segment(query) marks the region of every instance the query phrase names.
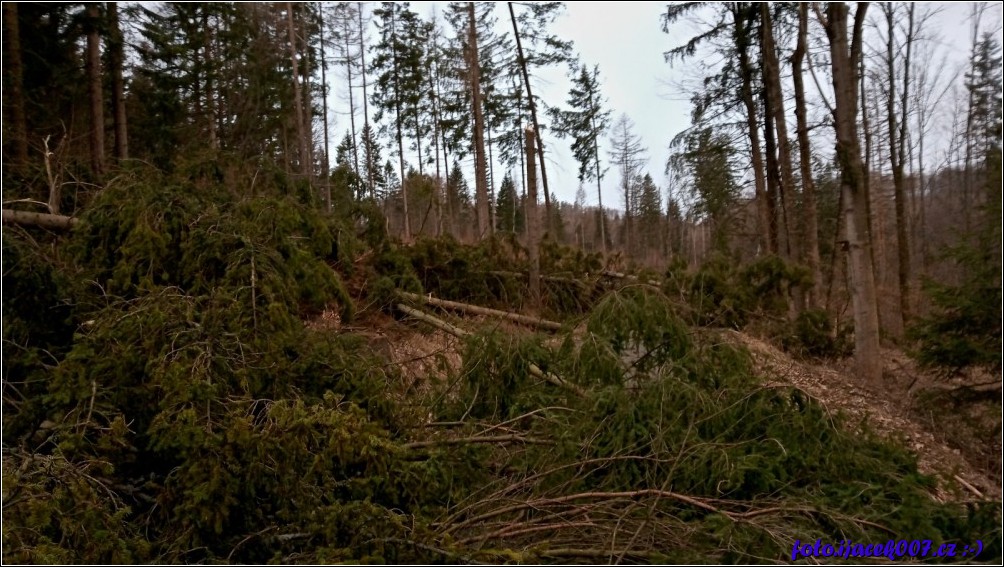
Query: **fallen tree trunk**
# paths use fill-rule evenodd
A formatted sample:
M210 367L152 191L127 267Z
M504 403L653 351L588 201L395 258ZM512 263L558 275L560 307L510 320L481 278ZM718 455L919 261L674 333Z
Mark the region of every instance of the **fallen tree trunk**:
M465 338L470 337L472 333L421 311L399 303L396 306L400 311L412 317L429 324L441 330L458 338ZM551 383L557 386L568 390L581 397L585 397L585 391L573 384L565 381L551 373L545 372L535 364L531 363L529 366L529 373L533 376ZM415 294L401 294L414 296Z
M403 304L397 304L397 308L402 312L414 318L424 322L445 332L458 338L464 338L469 337L471 333L463 329L457 327L447 322L427 314L419 310L407 306Z
M8 209L2 209L2 219L4 223L11 223L26 226L33 226L57 230L68 230L79 221L77 218L60 215L56 215L45 213L38 213Z
M609 271L604 271L599 275L603 276L616 279L624 279L632 281L636 281L641 282L640 278L634 275L611 271L607 270ZM656 280L649 279L641 283L646 283L649 285L659 286L660 282Z
M588 287L588 284L580 280L576 279L557 276L550 276L542 275L540 280L551 282L573 285L577 287L584 288ZM529 276L526 273L498 270L494 270L487 273L498 276L517 277L525 279Z
M413 302L425 304L472 313L480 315L500 317L519 323L549 330L560 330L562 325L556 322L534 317L528 316L462 303L434 298L406 292L398 292L401 297Z

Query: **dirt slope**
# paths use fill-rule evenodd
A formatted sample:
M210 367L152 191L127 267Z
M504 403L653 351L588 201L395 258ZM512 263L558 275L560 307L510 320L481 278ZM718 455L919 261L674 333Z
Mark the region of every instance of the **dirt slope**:
M965 447L961 450L950 443L952 431L933 420L917 419L917 393L933 384L933 380L919 371L903 353L889 349L883 349L884 371L882 385L869 384L855 375L848 361L826 366L797 361L771 344L741 332L727 331L730 339L749 348L760 373L774 384L789 384L799 388L817 400L832 413L842 413L850 418L848 422L852 426L865 420L873 430L890 437L902 439L917 455L920 470L942 480L934 497L944 500L1001 500L1001 477L993 472L1000 470L1000 431L995 439L983 439L996 456L996 466L987 466L978 455L984 447Z

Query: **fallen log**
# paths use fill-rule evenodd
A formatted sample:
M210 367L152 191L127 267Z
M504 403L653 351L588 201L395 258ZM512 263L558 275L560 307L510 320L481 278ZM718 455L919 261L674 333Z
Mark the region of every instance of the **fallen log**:
M464 338L469 337L471 333L425 313L419 310L407 306L403 304L397 304L397 308L402 312L412 317L428 324L458 338Z
M528 316L457 302L439 299L406 292L398 292L401 297L410 301L487 316L501 317L522 324L550 330L560 330L562 325L556 322L534 317Z
M400 311L414 318L424 322L458 338L466 338L472 335L472 333L421 311L399 303L396 306ZM548 372L544 372L540 367L532 363L529 366L529 373L533 376L551 383L557 386L568 390L581 397L585 397L585 391L573 384L565 381L553 374Z
M631 281L641 282L640 278L635 275L621 273L607 270L603 272L599 275L615 279L625 279ZM650 279L643 282L649 285L659 286L660 282L656 280Z
M57 230L68 230L80 220L76 218L60 215L56 215L45 213L39 213L9 209L2 209L2 219L4 223L11 223L26 226L33 226Z
M540 280L551 282L560 283L584 287L588 284L580 280L558 276L542 275ZM517 277L525 279L529 276L525 273L499 270L494 270L487 273L493 275L507 277Z

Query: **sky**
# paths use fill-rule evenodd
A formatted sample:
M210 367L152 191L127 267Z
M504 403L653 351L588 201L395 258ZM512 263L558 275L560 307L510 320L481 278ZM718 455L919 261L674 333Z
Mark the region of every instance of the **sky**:
M682 44L705 26L693 21L679 21L666 33L662 31L660 16L665 10L665 2L567 2L565 12L557 18L552 29L557 36L574 42L573 48L584 64L599 66L602 92L614 123L622 112L629 117L647 152L646 169L661 187L668 185L664 172L671 140L690 125L690 102L680 85L699 76L704 68L716 64L714 54L700 53L693 59L671 66L665 62L663 53ZM941 11L929 26L928 33L935 33L939 55L931 64L954 68L964 62L970 50L970 3L930 3ZM549 135L544 131L549 186L561 201L573 202L578 184L578 166L570 150L570 141ZM564 106L570 84L566 69L555 69L535 77L534 93L549 104ZM618 174L611 169L604 180L604 205L622 209L623 204L617 195ZM991 3L983 25L1001 35L1001 3ZM444 2L411 2L412 9L427 19L435 9L442 15ZM496 10L499 25L511 30L505 3L498 3ZM331 130L336 141L348 127L348 118L343 114ZM585 184L587 204L596 204L595 181ZM807 95L818 102L818 94L812 81L806 80ZM608 139L601 141L601 161L607 161ZM946 127L941 126L931 133L935 144ZM820 136L830 145L833 136L821 128ZM878 5L873 3L868 10L871 17L879 15ZM473 167L468 165L468 182L473 186ZM820 117L824 107L817 104L816 117ZM496 184L504 175L496 168ZM340 85L332 84L337 93Z
M634 131L647 149L648 162L645 168L657 181L662 179L670 140L690 125L690 102L671 88L672 71L662 54L677 45L683 34L666 34L661 31L660 15L665 9L665 3L631 2L570 2L565 14L555 23L555 33L560 37L571 39L584 64L599 66L603 94L613 122L623 113L634 122ZM578 186L578 166L570 152L568 140L557 140L548 147L556 159L554 185L560 199L571 201ZM549 99L564 104L569 86L553 80L541 93ZM617 173L610 171L603 185L609 187L607 203L616 204ZM596 204L591 184L587 184L587 203ZM601 160L607 160L607 152L601 149Z

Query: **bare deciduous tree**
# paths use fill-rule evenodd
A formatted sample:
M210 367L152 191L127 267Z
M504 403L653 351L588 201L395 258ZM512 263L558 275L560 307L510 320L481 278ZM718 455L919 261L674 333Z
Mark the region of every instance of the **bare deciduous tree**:
M836 153L841 172L841 187L846 227L846 243L849 250L852 285L851 291L855 329L855 360L858 373L867 380L879 381L882 371L879 344L879 329L874 276L870 262L870 243L867 236L868 217L865 206L866 194L863 187L865 172L862 163L857 131L858 77L855 71L861 52L863 23L868 3L858 3L854 18L852 34L848 39L848 6L842 2L827 3L826 14L817 13L829 39L834 93L834 124L836 135Z

